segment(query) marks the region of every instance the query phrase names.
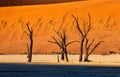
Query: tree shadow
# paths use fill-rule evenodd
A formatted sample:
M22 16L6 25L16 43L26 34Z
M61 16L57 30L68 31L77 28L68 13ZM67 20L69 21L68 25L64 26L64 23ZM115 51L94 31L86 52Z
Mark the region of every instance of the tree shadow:
M86 60L83 62L94 62L91 60Z
M0 7L4 7L13 6L19 6L28 5L32 5L45 4L51 4L62 3L69 2L82 1L88 1L86 0L0 0Z

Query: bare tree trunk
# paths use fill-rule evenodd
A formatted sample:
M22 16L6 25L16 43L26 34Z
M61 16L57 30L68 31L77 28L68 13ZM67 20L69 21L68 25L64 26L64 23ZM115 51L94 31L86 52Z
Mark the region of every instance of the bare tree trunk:
M88 54L86 54L84 58L84 62L92 62L92 61L88 59L90 55Z
M86 41L85 46L86 53L84 58L84 62L88 62L89 60L88 61L89 54L89 50L94 41L94 38L93 41L88 45L89 40L86 36L86 40L85 43Z
M32 54L33 42L32 35L31 33L30 40L30 46L29 53L27 54L29 54L28 58L28 62L31 62L32 60Z
M87 53L84 58L85 63L86 62L89 61L88 58L89 55Z
M68 57L67 50L66 48L64 52L66 53L64 53L65 55L66 61L69 62Z
M64 52L62 50L61 55L61 60L65 61L64 60Z
M81 62L83 57L83 46L84 42L84 38L83 36L80 46L80 53L79 62Z

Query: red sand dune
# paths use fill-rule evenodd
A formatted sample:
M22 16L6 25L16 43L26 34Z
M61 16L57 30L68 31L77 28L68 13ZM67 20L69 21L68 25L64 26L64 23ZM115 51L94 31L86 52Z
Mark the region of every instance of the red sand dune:
M24 28L25 30L25 23L27 23L29 21L34 31L34 45L33 49L34 53L47 53L59 51L59 49L56 45L46 42L49 40L51 40L51 36L54 35L55 35L53 30L60 30L65 27L67 28L68 38L69 36L68 41L74 40L78 40L79 39L79 35L77 33L76 29L72 23L73 19L71 15L72 14L79 17L80 23L80 25L83 20L87 20L88 16L87 18L88 13L90 13L92 18L92 27L93 27L89 35L90 39L95 38L96 40L96 42L101 41L101 40L106 42L102 44L101 43L100 47L95 50L95 54L103 54L109 52L109 51L120 52L120 26L120 1L118 0L92 0L88 1L81 1L65 3L56 4L40 5L23 6L7 7L0 7L0 53L26 53L27 48L26 45L27 41L28 43L28 39L23 31ZM76 43L69 46L68 51L71 52L79 52L79 45L80 44ZM61 26L62 19L64 15L66 15L65 18L64 22ZM24 24L22 29L21 20ZM37 23L39 19L41 23L37 24ZM52 26L51 24L52 22Z

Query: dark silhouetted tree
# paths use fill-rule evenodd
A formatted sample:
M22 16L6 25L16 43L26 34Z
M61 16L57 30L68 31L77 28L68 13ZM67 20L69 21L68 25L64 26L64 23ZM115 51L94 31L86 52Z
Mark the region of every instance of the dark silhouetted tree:
M64 60L64 57L68 63L69 60L68 59L67 47L71 44L75 42L78 42L76 41L67 42L67 36L66 29L63 29L61 32L57 31L54 32L57 34L58 38L57 38L53 36L52 37L53 41L49 41L47 42L53 43L59 46L59 47L61 51L61 60Z
M76 25L76 29L78 30L80 38L80 54L79 61L80 63L83 59L83 54L84 50L86 52L85 56L84 61L88 61L88 58L91 53L102 43L102 41L98 42L93 48L90 52L90 47L91 47L94 41L94 39L88 46L89 38L88 40L88 35L92 28L91 23L91 16L89 12L88 14L88 22L87 24L84 20L82 25L79 24L79 20L77 16L76 18L73 14L72 17L74 18ZM85 47L85 50L84 49Z
M81 28L79 22L78 17L75 17L73 14L72 16L74 19L76 23L76 27L78 31L81 38L80 41L80 53L79 62L81 62L83 57L84 45L85 39L90 31L91 27L91 19L89 15L89 25L86 31L85 25L84 27L84 32Z
M33 30L34 29L30 28L29 23L29 21L26 25L27 31L24 30L24 33L28 36L29 40L29 43L27 43L27 49L28 53L27 58L28 58L28 62L31 62L32 61L32 57L33 45Z

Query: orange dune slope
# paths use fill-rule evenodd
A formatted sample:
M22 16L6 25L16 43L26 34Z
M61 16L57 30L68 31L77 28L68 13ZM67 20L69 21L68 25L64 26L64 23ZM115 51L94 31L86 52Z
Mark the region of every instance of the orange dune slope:
M118 52L120 52L120 26L120 1L118 0L89 0L87 1L82 1L63 3L56 4L40 5L23 6L5 7L0 7L0 53L10 54L15 53L26 53L27 51L27 47L26 45L29 41L27 36L25 35L24 30L26 30L25 24L30 21L30 25L33 29L34 33L34 43L33 52L36 53L48 53L60 51L58 47L55 45L48 42L48 40L52 40L51 37L51 36L55 35L54 30L60 30L66 27L68 36L68 41L77 40L79 40L79 36L73 23L73 19L74 20L71 15L73 15L79 18L79 21L82 26L82 21L88 21L88 13L90 13L92 22L92 29L89 35L90 40L94 39L92 38L96 39L96 42L101 41L106 41L100 45L100 47L95 50L94 54L102 54L107 53L111 51ZM74 53L80 52L79 51L79 43L74 43L68 47L68 51ZM64 20L63 22L63 18L64 16Z

